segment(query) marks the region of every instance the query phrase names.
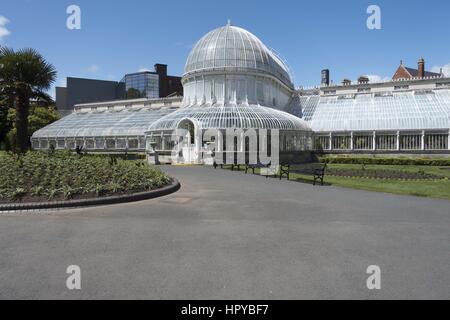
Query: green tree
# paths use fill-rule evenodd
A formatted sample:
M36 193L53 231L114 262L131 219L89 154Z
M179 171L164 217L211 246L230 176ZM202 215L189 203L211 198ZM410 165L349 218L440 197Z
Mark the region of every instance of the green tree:
M127 91L127 99L134 99L141 98L142 96L141 92L138 90L134 88L129 88Z
M9 124L7 120L8 108L5 106L0 104L0 149L1 149L5 139L6 135L10 129Z
M6 98L13 102L14 107L16 114L15 124L16 134L15 140L17 151L24 152L29 148L28 123L29 110L31 101L40 102L53 103L51 97L45 93L56 79L56 71L53 65L49 64L36 50L27 48L16 51L10 48L2 47L0 50L0 80L1 96Z
M32 103L29 110L28 121L28 127L27 140L29 141L34 132L42 128L59 119L59 117L54 106L43 106ZM7 147L10 149L16 149L16 138L17 130L15 126L17 114L15 109L9 109L7 117L7 122L11 128L7 135L6 140Z

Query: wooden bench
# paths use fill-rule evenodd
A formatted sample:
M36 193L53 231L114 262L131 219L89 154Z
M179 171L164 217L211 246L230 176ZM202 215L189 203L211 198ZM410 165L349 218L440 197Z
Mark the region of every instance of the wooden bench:
M290 180L290 174L294 173L298 174L309 175L313 177L313 185L317 185L316 184L319 179L322 185L324 185L324 179L327 163L312 162L308 163L292 163L282 164L280 167L280 181L285 174L287 179Z
M244 165L244 164L230 164L231 166L231 171L235 171L234 170L236 167L239 172L242 165L243 167ZM222 170L224 165L229 165L227 164L219 164L221 165L217 164L214 160L213 166L216 170L219 165Z
M261 171L261 175L263 175L267 178L270 176L276 176L278 170L275 171L271 174L269 171L271 164L264 164L258 163L256 164L246 164L245 173L247 174L249 170L252 170L252 173L255 174L255 170L258 169L262 170ZM265 169L265 174L263 174L262 169Z

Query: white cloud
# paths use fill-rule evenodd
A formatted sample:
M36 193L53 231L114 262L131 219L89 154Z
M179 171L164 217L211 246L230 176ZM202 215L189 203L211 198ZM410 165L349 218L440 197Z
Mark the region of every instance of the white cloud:
M433 67L431 71L436 73L440 73L442 67L442 71L443 73L446 77L450 77L450 62L449 64L442 66L437 66Z
M11 32L4 26L9 23L9 20L5 17L1 15L0 16L0 40L1 42L2 38L7 36L11 34Z
M150 71L151 73L151 70L147 68L143 67L142 67L138 69L138 72L149 72Z
M98 65L94 64L90 66L87 70L92 73L97 73L100 69L100 67Z
M382 77L378 75L367 75L367 78L368 76L370 82L372 83L379 82L385 82L391 80L391 78L387 77Z

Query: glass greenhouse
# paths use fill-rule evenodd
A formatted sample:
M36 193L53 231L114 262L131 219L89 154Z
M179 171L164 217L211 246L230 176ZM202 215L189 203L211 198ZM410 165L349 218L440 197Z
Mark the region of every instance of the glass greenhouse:
M52 145L57 149L73 149L78 146L88 150L97 151L145 151L145 143L144 138L145 132L150 124L162 117L174 111L174 109L168 108L162 108L158 110L147 108L139 109L127 109L94 111L90 110L84 111L77 111L46 127L36 132L32 138L32 147L35 149L47 149Z
M183 98L146 99L117 102L104 102L77 106L72 114L36 132L32 138L32 146L36 149L46 149L52 146L58 149L74 149L77 145L96 152L122 152L126 151L147 152L151 161L184 162L202 163L202 153L211 141L202 138L206 131L215 130L225 135L228 129L261 132L270 136L275 131L279 140L280 153L291 153L311 149L340 153L450 153L450 78L399 80L382 83L345 86L327 86L310 90L295 90L291 74L285 61L250 32L228 24L209 32L198 41L188 56L182 80L184 92ZM246 152L246 135L218 145L225 150L227 143L232 145L233 152ZM176 149L173 133L180 129L188 131L190 137L186 146ZM269 140L258 141L258 148L268 149ZM176 160L170 155L175 151L177 155Z
M312 144L312 133L307 123L302 119L282 111L291 105L294 88L288 67L281 58L266 46L256 37L244 29L228 25L212 31L200 39L191 52L187 60L183 77L184 99L182 108L160 119L148 127L147 138L152 148L161 155L170 155L173 150L173 130L186 128L192 131L192 140L182 152L196 156L182 157L177 161L186 162L201 162L200 150L206 146L202 137L206 130L215 130L227 135L226 129L252 130L256 132L269 130L270 134L276 131L279 138L280 152L294 152L309 149ZM239 153L248 151L237 147L245 145L244 136L238 136L231 147L224 141L223 148ZM259 138L258 149L268 148Z
M357 94L315 97L302 97L302 105L304 109L304 116L315 133L315 142L317 148L325 150L361 150L398 151L433 150L449 150L450 110L450 89L436 89L434 90L418 90L364 94Z

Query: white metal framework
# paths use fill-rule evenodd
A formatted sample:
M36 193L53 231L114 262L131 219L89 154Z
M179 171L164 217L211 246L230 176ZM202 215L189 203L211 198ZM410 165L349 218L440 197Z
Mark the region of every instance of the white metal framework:
M180 109L161 118L150 125L148 131L173 130L178 129L178 123L183 119L193 119L197 121L198 129L225 129L230 128L253 129L273 129L288 130L311 131L308 125L302 120L292 115L282 111L257 105L235 104L230 103L226 105L211 105L207 104L198 106L190 106Z
M149 124L174 111L174 109L164 108L157 110L146 108L141 109L123 109L115 111L103 110L105 111L95 111L75 112L48 126L34 133L32 139L32 147L35 149L47 149L52 145L57 149L73 149L77 146L90 150L107 151L124 150L134 150L145 151L144 136Z
M450 111L450 89L440 89L389 91L377 93L322 95L302 96L300 100L303 115L315 133L315 148L320 150L342 152L362 152L366 151L395 152L400 151L404 152L449 151Z
M225 68L229 70L246 71L261 71L271 74L283 82L289 87L293 88L292 80L290 76L289 69L282 59L265 45L255 36L249 32L241 28L234 26L228 25L216 29L210 32L200 39L195 46L188 57L185 67L185 75L201 70L212 70Z

